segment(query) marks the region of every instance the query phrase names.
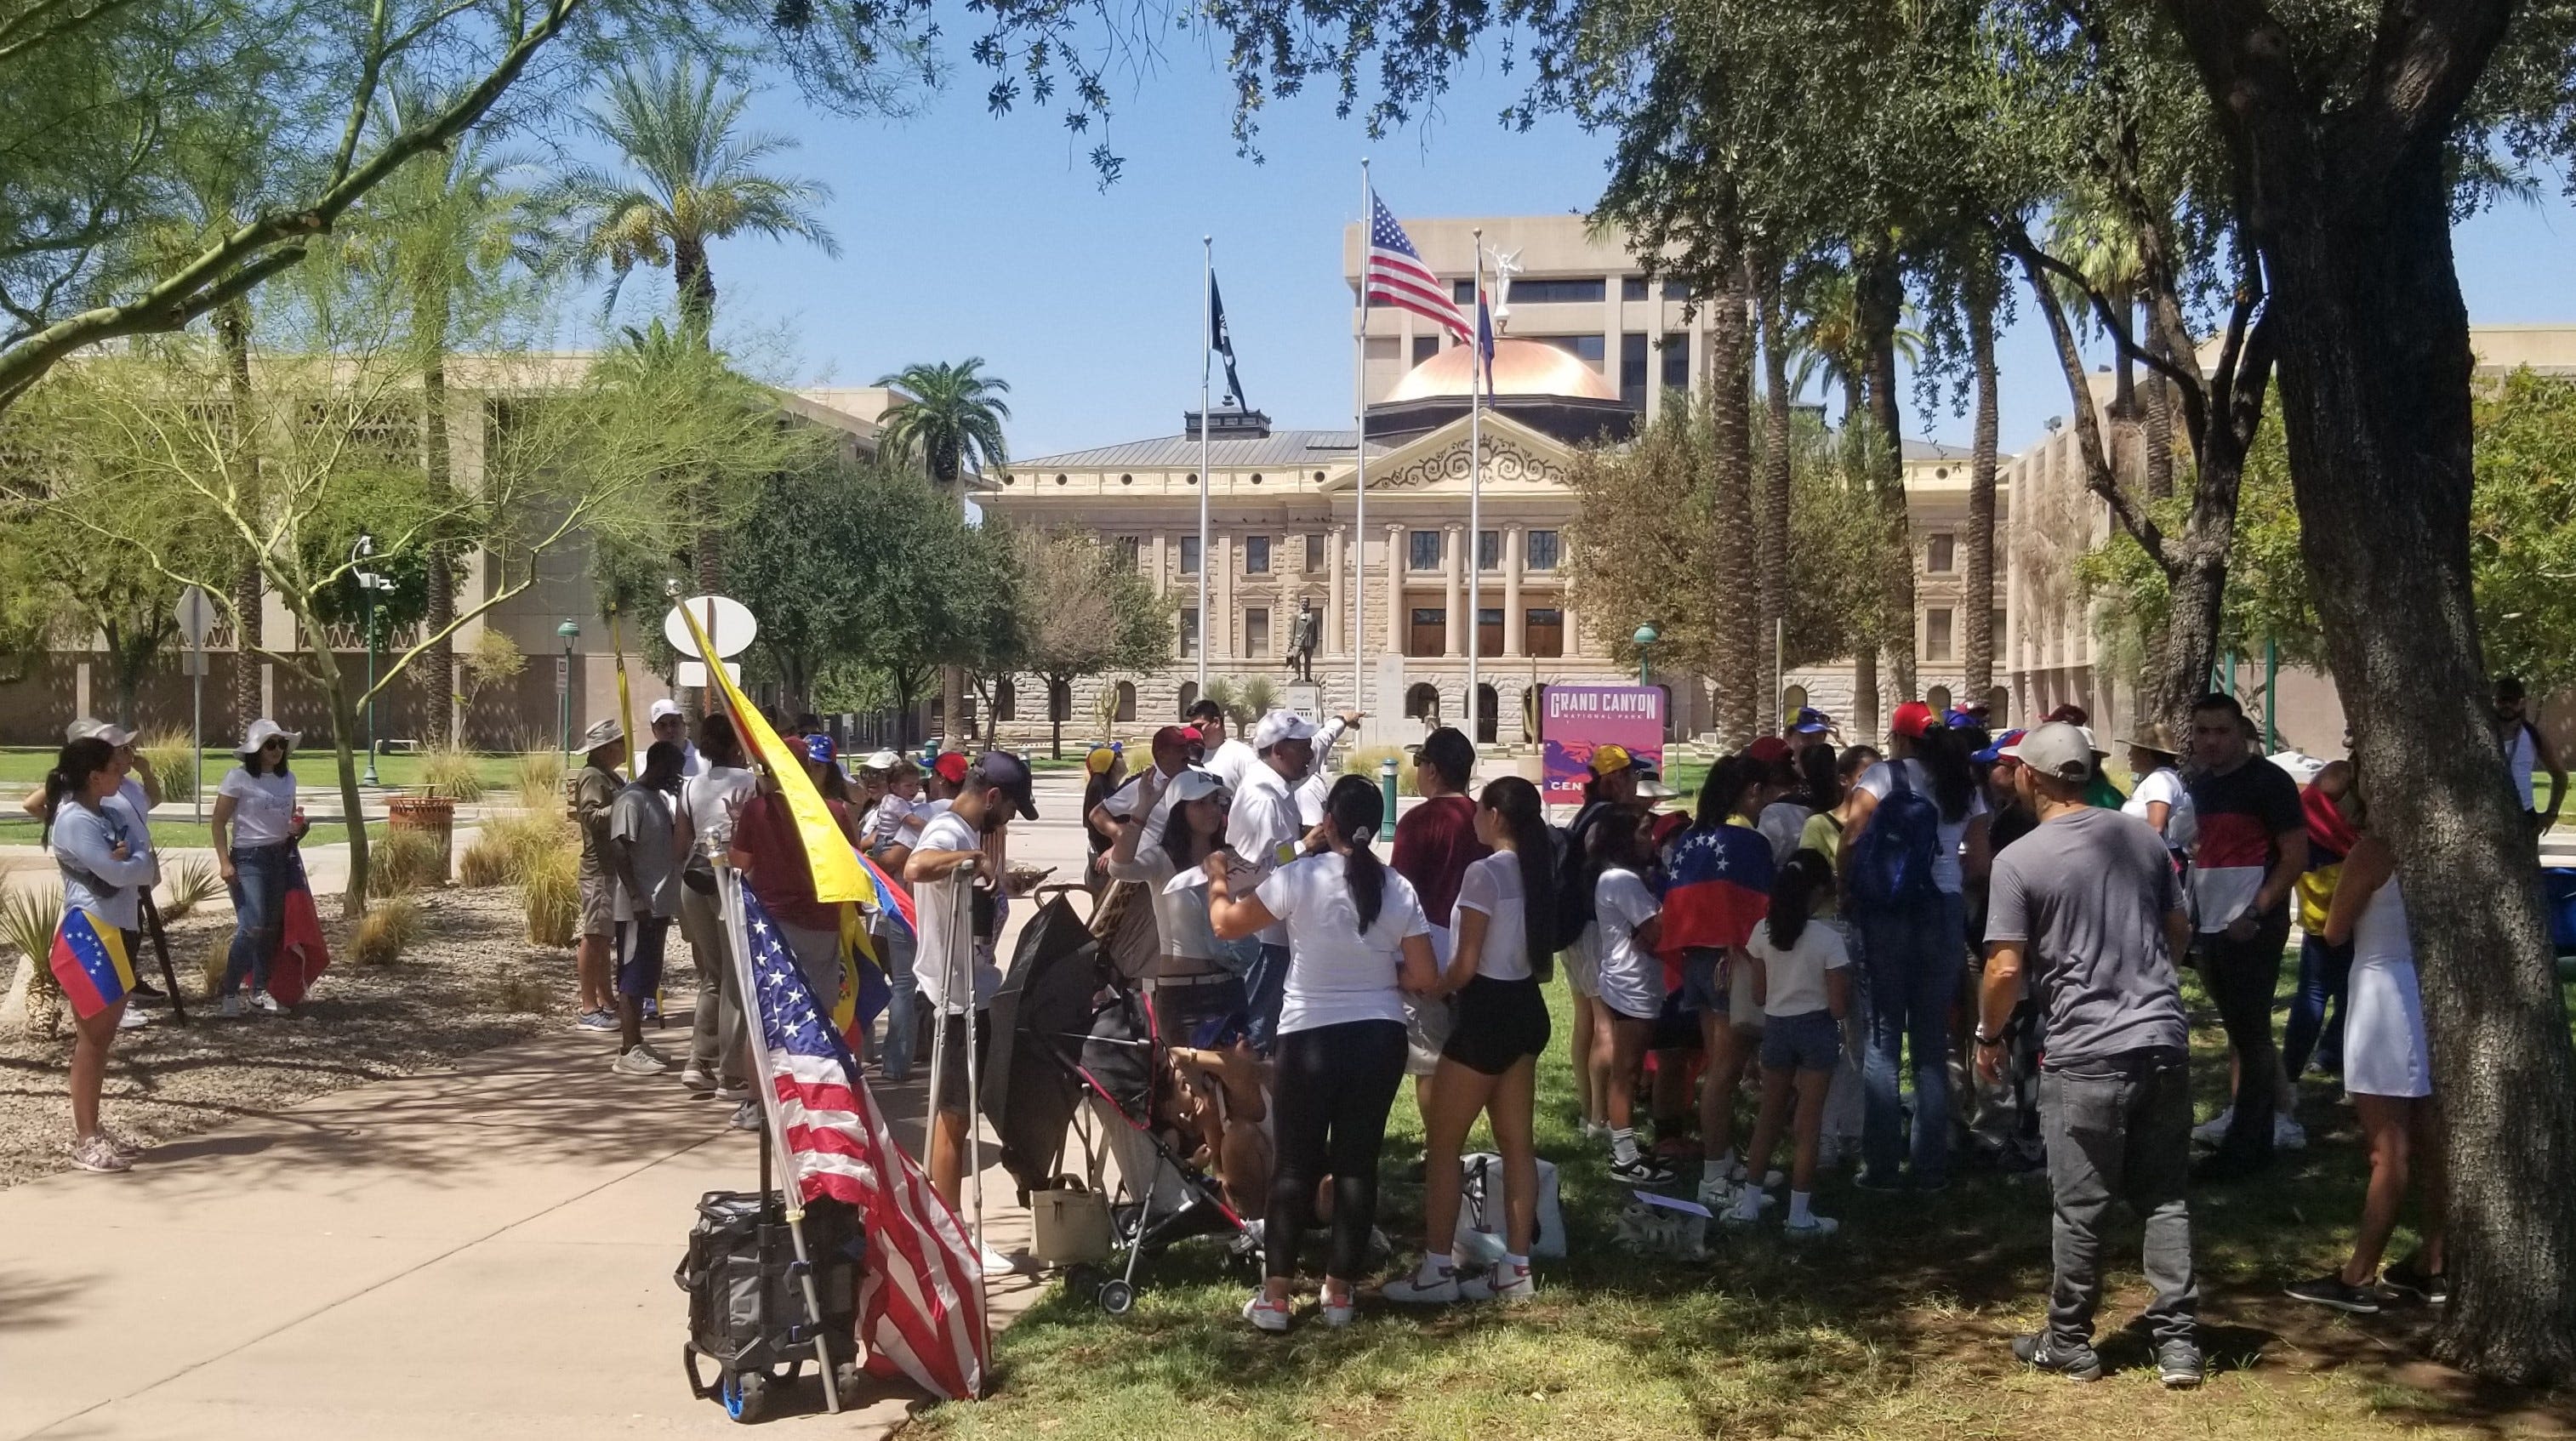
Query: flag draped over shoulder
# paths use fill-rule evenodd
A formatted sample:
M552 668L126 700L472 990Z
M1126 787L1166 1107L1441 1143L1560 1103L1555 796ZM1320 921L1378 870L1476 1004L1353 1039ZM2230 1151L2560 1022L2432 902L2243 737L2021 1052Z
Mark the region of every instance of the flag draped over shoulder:
M709 658L706 665L711 684L719 688L739 734L753 756L771 773L789 810L810 867L816 900L824 903L873 900L876 893L861 870L859 861L797 756L741 692L721 663ZM698 618L683 604L678 609L701 656L713 657L713 649Z
M1769 841L1752 828L1730 824L1690 829L1673 841L1667 855L1667 884L1663 900L1661 950L1674 953L1684 948L1722 948L1746 945L1755 925L1765 917L1775 868Z
M112 925L102 925L86 911L76 907L67 910L59 924L51 950L49 967L78 1018L86 1020L125 999L134 985L134 972L120 931Z
M900 1375L946 1399L980 1395L987 1360L988 1333L977 1311L979 1261L964 1227L896 1142L848 1047L818 1011L817 1000L768 915L747 888L740 892L756 1015L767 1057L771 1104L782 1136L786 1169L804 1201L829 1196L858 1208L868 1237L859 1295L860 1329L872 1373Z

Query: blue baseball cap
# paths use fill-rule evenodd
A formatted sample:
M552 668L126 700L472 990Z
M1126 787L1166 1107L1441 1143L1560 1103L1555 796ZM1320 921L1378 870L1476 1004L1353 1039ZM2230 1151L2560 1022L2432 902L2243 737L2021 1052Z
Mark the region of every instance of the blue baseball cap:
M2003 753L2007 748L2018 744L2027 733L2021 729L2014 729L2001 734L1987 747L1972 754L1974 762L1991 765L2003 758Z
M837 747L831 736L824 733L813 733L799 739L807 762L820 765L831 765L837 758Z
M1832 728L1832 718L1820 710L1810 707L1801 707L1791 728L1794 732L1804 734L1823 734Z

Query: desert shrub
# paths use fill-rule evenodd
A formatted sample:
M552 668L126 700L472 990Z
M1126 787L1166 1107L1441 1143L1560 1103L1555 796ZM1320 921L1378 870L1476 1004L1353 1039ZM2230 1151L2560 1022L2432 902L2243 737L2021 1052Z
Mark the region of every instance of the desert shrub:
M1382 763L1390 758L1397 761L1398 796L1419 796L1412 753L1402 746L1385 745L1373 747L1354 747L1342 751L1342 771L1347 774L1361 775L1373 781L1379 780Z
M564 803L564 783L566 768L563 756L555 750L538 750L521 753L512 770L512 784L520 805L533 810L559 811Z
M206 950L200 964L201 997L212 1001L220 995L223 981L228 965L234 933L228 930L218 932L208 937Z
M191 856L179 861L164 874L163 883L169 897L160 907L165 921L178 921L210 897L223 892L224 887L215 863L207 858Z
M526 1014L543 1013L554 1006L554 993L545 981L525 967L515 967L501 973L494 984L492 998L496 1007L503 1011Z
M443 852L437 837L418 831L389 830L370 849L366 892L373 897L399 896L438 884Z
M512 857L504 844L488 825L477 830L474 838L458 856L456 874L459 885L472 888L482 888L500 885L511 879Z
M163 729L147 733L138 739L136 750L151 767L166 799L177 799L193 794L199 767L199 758L194 741L188 733L173 729Z
M62 1016L62 996L49 964L54 933L61 914L63 899L60 884L40 888L32 887L11 890L0 896L0 938L19 951L28 970L24 1018L25 1035L40 1040L53 1035Z
M418 903L408 895L397 895L381 904L372 907L358 924L352 949L354 958L360 965L375 966L390 965L398 959L417 929L420 914Z
M578 920L578 853L570 848L558 848L534 859L519 876L530 942L542 946L569 948L575 943Z
M429 796L467 804L480 800L486 791L479 767L479 757L471 751L458 746L429 748L422 753L420 773L423 788Z
M578 838L572 822L558 809L544 808L502 813L483 823L477 841L494 845L505 859L504 878L511 883L521 883L531 868L552 854L570 848L577 848Z

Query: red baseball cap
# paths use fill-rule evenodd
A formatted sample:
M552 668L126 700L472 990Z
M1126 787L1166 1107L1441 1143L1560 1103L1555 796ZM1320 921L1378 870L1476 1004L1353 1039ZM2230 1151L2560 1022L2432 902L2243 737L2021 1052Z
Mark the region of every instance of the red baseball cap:
M1936 723L1936 716L1929 706L1919 701L1909 701L1902 704L1895 710L1891 723L1892 734L1918 739Z
M960 752L943 752L934 759L930 768L945 781L952 785L963 784L970 767L969 757Z
M1792 759L1792 753L1786 741L1782 737L1766 735L1755 739L1745 749L1744 754L1749 758L1767 765L1775 765Z

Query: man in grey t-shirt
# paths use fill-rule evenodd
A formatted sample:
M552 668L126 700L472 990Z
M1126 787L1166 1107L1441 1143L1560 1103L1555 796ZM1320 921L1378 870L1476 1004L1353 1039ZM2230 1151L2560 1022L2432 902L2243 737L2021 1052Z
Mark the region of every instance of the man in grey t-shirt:
M2085 804L2092 763L2090 743L2074 725L2055 723L2035 728L2001 754L2016 761L2015 790L2040 818L2036 829L1997 856L1992 873L1976 1049L1978 1075L1990 1084L2000 1075L2006 1028L2028 968L2045 1032L2039 1103L2052 1194L2054 1275L2047 1328L2013 1342L2014 1354L2034 1366L2088 1382L2101 1376L2101 1363L2090 1342L2101 1292L2100 1242L2113 1201L2124 1199L2145 1219L2144 1273L2156 1295L2148 1310L2161 1378L2169 1388L2199 1385L2203 1369L2196 1336L2196 1290L2186 1201L2191 1125L2185 1022L2174 958L2187 953L2191 928L2162 839L2141 820Z
M642 774L615 794L602 843L603 864L612 881L614 980L619 1006L620 1047L612 1069L620 1075L651 1076L670 1070L670 1061L641 1040L642 1007L659 992L667 933L678 913L681 868L674 841L674 816L670 797L679 782L683 753L679 744L663 739L646 750Z

